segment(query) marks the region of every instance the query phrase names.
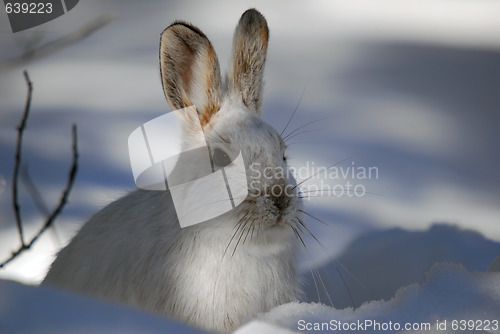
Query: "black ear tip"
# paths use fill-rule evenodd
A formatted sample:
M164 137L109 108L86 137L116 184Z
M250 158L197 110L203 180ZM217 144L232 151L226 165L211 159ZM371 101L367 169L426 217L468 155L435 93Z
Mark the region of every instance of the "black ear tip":
M262 16L262 15L257 9L253 8L249 8L249 9L245 11L242 15L242 16L249 15L255 15Z
M168 31L182 31L183 29L188 31L193 32L204 38L208 38L206 36L200 29L193 25L187 22L178 20L173 23L163 30L162 34Z
M266 21L264 17L259 11L254 8L250 8L243 13L241 17L240 22L242 22L246 21L250 23L255 22L264 23L265 25Z

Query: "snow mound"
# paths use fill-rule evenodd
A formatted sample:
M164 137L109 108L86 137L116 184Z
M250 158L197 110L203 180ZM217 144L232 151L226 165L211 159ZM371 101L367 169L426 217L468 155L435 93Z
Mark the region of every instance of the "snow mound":
M461 229L455 226L442 224L437 224L425 231L406 231L398 228L386 230L370 231L360 236L349 244L340 256L318 269L318 274L313 278L311 273L305 273L305 302L321 302L331 304L331 299L335 308L358 307L368 301L384 299L388 300L394 297L397 290L405 286L426 281L426 275L436 263L449 263L460 264L469 271L475 271L482 272L486 271L492 262L500 253L500 243L489 240L479 233L471 230Z
M442 264L433 267L425 283L412 285L398 290L394 298L388 301L374 301L364 304L358 309L347 308L340 310L320 304L310 303L289 303L275 308L268 313L259 315L259 320L267 322L296 331L315 333L332 333L335 329L347 332L380 333L400 332L406 329L418 332L437 332L442 333L465 332L480 328L492 333L500 333L500 273L470 273L462 265L448 265ZM463 324L463 320L475 322Z
M153 315L120 305L106 303L48 287L38 287L23 285L12 281L0 280L0 334L65 334L69 333L76 334L99 334L103 333L110 334L178 334L197 334L205 332L165 318Z
M413 232L394 230L371 232L355 240L342 256L331 263L343 262L344 277L352 295L351 299L361 303L359 307L336 308L318 303L291 303L279 306L264 314L259 314L234 332L237 334L257 333L262 334L287 334L291 332L330 333L337 332L356 333L391 333L404 332L427 333L477 333L477 328L492 333L500 333L500 257L494 260L500 253L500 243L489 241L479 234L449 226L438 225L425 232ZM11 281L0 280L0 333L16 334L27 333L55 334L64 333L123 333L127 334L146 333L204 333L199 330L174 321L123 306L98 301L49 287L38 287L22 285ZM339 290L331 289L330 294L334 301L343 297ZM357 286L346 278L350 275L357 278Z

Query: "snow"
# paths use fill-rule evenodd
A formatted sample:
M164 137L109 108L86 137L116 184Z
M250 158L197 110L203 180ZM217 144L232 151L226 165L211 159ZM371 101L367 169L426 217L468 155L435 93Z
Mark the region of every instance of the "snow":
M487 240L476 232L468 231L445 225L438 225L425 232L409 232L398 230L375 231L360 237L345 252L354 256L363 264L359 268L344 255L334 261L336 266L341 260L344 266L352 268L351 274L363 284L349 286L353 298L360 305L335 307L313 302L309 295L305 297L306 302L295 302L279 306L266 313L247 318L248 323L235 330L235 334L257 333L284 334L295 332L328 333L337 326L351 326L363 324L362 331L369 333L381 332L375 326L388 326L392 323L393 329L382 332L401 332L397 326L424 326L428 323L436 333L453 333L452 326L456 320L472 320L484 326L490 321L490 333L500 333L495 321L500 321L500 271L492 267L486 272L494 255L500 253L500 243ZM10 281L0 280L0 333L66 333L70 328L72 333L201 333L199 331L176 322L124 307L90 299L48 287L32 287ZM338 287L327 286L334 303L345 303ZM333 326L322 331L308 330L315 326ZM325 270L322 276L324 280L331 278L332 271ZM401 263L394 263L395 254ZM436 328L438 322L441 326L439 332ZM464 250L457 252L457 245Z
M24 159L49 208L57 203L70 159L70 124L77 123L79 131L80 165L76 183L67 206L57 221L56 230L45 234L33 248L0 271L0 333L169 333L193 333L197 330L124 307L91 300L65 292L19 284L10 280L34 285L40 282L58 249L66 244L87 218L108 203L135 188L126 146L128 135L140 125L170 110L162 94L157 65L158 37L164 27L178 18L194 23L211 38L223 68L227 68L233 28L244 9L255 6L268 18L271 36L267 63L263 110L264 118L281 131L304 91L304 96L287 133L315 119L329 118L303 130L314 130L291 139L289 161L296 169L310 162L323 167L353 156L338 167L377 166L380 177L371 180L341 179L333 182L362 182L369 194L361 198L333 197L312 198L305 203L306 210L328 225L308 217L309 228L321 244L309 236L299 264L304 277L305 303L291 303L249 320L237 333L285 333L298 330L298 320L316 322L365 320L423 322L500 319L499 295L500 247L500 158L498 154L499 94L500 7L498 1L480 0L472 2L441 0L423 2L412 0L286 2L281 5L267 1L237 2L153 1L141 2L109 0L80 2L71 12L39 28L11 35L6 19L0 21L0 61L14 57L40 36L42 44L73 30L103 13L114 12L118 20L79 43L43 58L0 72L0 260L19 245L12 213L10 191L16 130L27 90L20 71L26 67L34 84L32 111L25 135ZM20 186L20 202L27 236L34 235L42 220L24 187ZM309 185L332 181L323 179L305 183Z
M237 334L245 334L262 333L285 334L290 334L296 332L282 327L280 327L266 322L255 320L244 325L232 333Z
M46 287L35 287L23 285L12 281L0 280L0 333L7 334L26 334L30 333L51 334L73 333L77 334L108 333L138 334L147 333L171 333L190 334L203 333L201 331L176 322L119 305L104 303L54 289Z
M354 310L350 308L340 310L318 304L293 303L280 306L259 317L259 319L291 329L295 330L312 326L316 323L329 323L333 320L333 326L345 326L341 324L359 323L388 324L392 322L394 330L382 330L386 333L399 332L397 323L402 330L407 323L413 326L422 326L428 322L436 332L436 323L447 321L447 330L439 333L453 332L451 323L455 320L494 321L500 320L500 273L472 273L457 265L440 265L434 267L425 283L412 285L399 289L394 298L388 301L371 301ZM382 332L373 326L366 326L362 332L369 333ZM491 327L490 332L499 333L500 329L496 327ZM332 332L328 329L323 331L307 330L303 332ZM424 327L420 327L421 332L426 332Z
M333 305L337 308L358 307L365 302L379 299L388 300L394 297L398 289L414 284L424 282L427 274L436 263L452 263L461 265L470 272L485 272L493 261L500 253L500 243L489 240L480 234L472 230L464 230L454 226L442 224L436 224L426 231L409 232L398 228L386 230L378 230L367 232L354 239L350 244L346 246L341 254L327 263L316 268L322 279L317 276L313 278L310 270L304 270L306 281L304 288L307 300L330 304L329 297L333 300Z

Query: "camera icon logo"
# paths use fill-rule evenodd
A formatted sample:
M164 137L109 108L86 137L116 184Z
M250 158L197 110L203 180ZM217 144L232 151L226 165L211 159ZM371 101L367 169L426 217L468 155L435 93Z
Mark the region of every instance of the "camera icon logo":
M231 147L211 147L207 142L205 136L203 144L183 150L182 143L183 119L195 120L189 123L195 132L204 134L194 105L186 108L167 113L143 124L131 133L128 140L129 153L133 175L136 186L142 189L162 191L170 191L181 228L201 223L221 215L233 209L244 201L248 194L248 187L244 161L241 152Z

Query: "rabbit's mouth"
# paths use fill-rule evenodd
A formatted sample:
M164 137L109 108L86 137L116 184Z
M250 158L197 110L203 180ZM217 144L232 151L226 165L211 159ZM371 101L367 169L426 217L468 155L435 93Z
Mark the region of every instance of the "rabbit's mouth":
M271 228L279 226L286 226L291 225L293 221L296 217L296 213L298 209L298 203L295 197L291 197L286 199L277 199L270 196L263 195L259 196L253 196L250 194L243 203L242 218L245 222L250 221L250 224L254 225L258 228L262 229Z

